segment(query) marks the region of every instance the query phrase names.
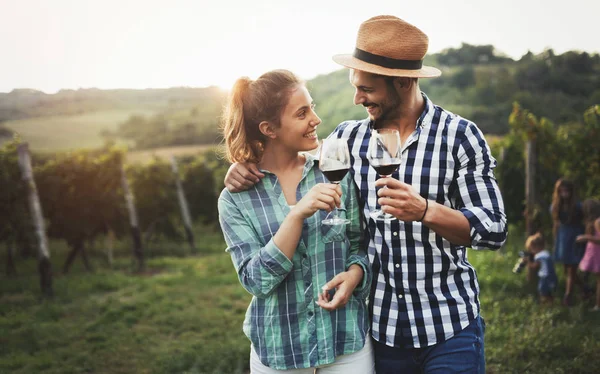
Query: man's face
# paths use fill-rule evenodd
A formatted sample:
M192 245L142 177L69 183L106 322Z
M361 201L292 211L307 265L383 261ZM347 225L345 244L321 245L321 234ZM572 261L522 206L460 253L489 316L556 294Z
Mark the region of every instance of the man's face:
M363 105L367 110L370 119L374 121L384 121L398 118L401 101L400 97L394 87L392 79L358 70L350 69L350 82L355 87L354 102L355 105Z

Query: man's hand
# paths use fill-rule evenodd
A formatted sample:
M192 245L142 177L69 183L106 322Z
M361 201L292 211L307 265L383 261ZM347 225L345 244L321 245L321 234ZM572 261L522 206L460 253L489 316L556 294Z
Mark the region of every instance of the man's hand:
M363 277L363 270L358 264L354 264L346 271L338 274L330 281L326 285L322 287L322 291L319 295L317 304L324 309L331 311L344 307L349 300L355 288L361 281ZM329 290L336 289L333 299L329 300Z
M392 178L381 178L376 181L375 186L380 187L387 186L387 188L381 188L378 192L378 201L383 212L391 214L401 221L416 221L422 219L424 213L426 208L426 200L416 192L412 186Z
M239 192L247 190L260 181L260 179L264 177L264 174L259 171L255 163L233 163L228 170L224 182L226 188L231 192Z

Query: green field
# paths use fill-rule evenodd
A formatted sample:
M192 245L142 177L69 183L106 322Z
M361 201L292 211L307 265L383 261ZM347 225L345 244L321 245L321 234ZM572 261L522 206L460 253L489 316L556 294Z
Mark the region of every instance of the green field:
M103 145L103 140L99 133L104 130L115 130L120 123L126 120L133 114L150 115L152 111L142 109L138 110L108 110L93 112L89 112L77 115L66 115L37 117L5 122L3 126L17 132L25 142L30 143L30 148L35 152L47 152L99 147Z
M150 162L155 157L160 159L169 161L171 156L179 157L184 156L191 156L198 155L207 150L214 147L214 145L196 145L192 146L182 146L164 147L146 150L132 151L127 152L127 163L135 163L144 164Z
M116 260L112 269L108 268L100 240L93 252L94 273L86 273L78 261L67 277L58 274L65 256L65 247L56 243L52 244L55 299L40 301L34 260L20 260L17 264L19 276L10 278L0 276L0 373L247 373L249 344L240 329L249 297L239 284L219 233L198 229L196 240L201 253L191 254L184 243L154 243L149 249L149 270L143 275L133 274L126 242L119 243L115 250ZM517 275L510 273L518 251L522 246L522 237L512 232L509 244L502 252L469 252L470 260L476 267L481 285L483 315L487 322L486 347L488 373L600 373L600 314L588 311L589 305L579 300L577 306L570 308L560 306L540 307L534 299L535 285L527 285L523 274Z

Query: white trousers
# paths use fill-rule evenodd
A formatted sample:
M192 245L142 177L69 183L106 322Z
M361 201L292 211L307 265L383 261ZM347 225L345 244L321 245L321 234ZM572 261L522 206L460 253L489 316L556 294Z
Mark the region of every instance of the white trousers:
M262 364L258 356L255 352L254 347L251 347L250 364L251 374L342 374L375 374L375 369L372 346L370 336L366 336L365 346L360 350L351 354L338 356L334 362L330 364L314 368L282 370L274 370Z

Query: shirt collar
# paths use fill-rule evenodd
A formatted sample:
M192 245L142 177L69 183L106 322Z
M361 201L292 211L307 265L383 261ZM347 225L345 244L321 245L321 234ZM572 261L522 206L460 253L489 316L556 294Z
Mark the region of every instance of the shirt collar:
M306 158L303 172L303 178L314 166L318 166L319 159L317 155L314 155L308 152L301 152L305 157Z

